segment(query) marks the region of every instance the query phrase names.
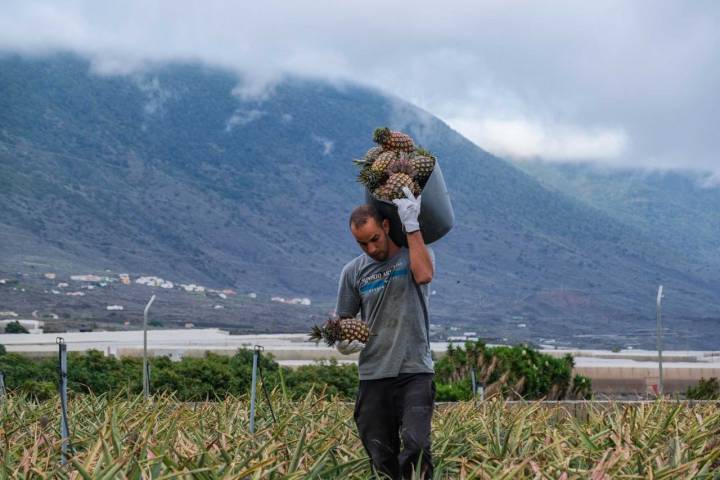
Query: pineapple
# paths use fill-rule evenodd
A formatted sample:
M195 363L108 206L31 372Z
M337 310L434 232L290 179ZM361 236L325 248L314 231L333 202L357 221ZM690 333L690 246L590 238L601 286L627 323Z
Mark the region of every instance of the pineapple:
M435 165L435 158L429 154L422 154L418 153L411 158L410 162L416 171L417 173L417 180L422 182L428 179L432 172Z
M404 173L414 179L417 173L416 169L412 162L411 158L402 151L401 154L394 160L390 163L386 170L387 175L390 176L396 173Z
M324 340L327 345L332 347L335 343L346 340L351 341L356 340L366 344L369 339L370 333L368 326L364 321L352 318L347 318L335 319L331 318L322 326L315 325L310 334L310 341L317 341Z
M390 192L386 185L381 185L380 187L376 188L373 192L374 196L379 199L386 200L390 200Z
M368 163L372 164L377 158L384 150L381 146L376 146L371 148L370 148L366 154L365 155L363 159L366 163Z
M371 169L375 172L379 174L384 173L393 161L398 157L397 152L387 151L377 156L376 160L373 163Z
M379 187L382 181L386 176L383 172L377 172L373 170L371 166L366 164L366 166L362 168L358 175L358 181L364 185L370 190L372 191Z
M390 150L395 150L409 152L413 152L415 148L412 138L408 135L400 132L392 131L389 128L385 127L383 128L378 128L374 131L373 140L384 148Z
M407 186L412 191L414 195L418 195L420 191L419 187L412 177L406 173L403 173L395 173L390 176L385 184L384 188L386 189L386 199L392 201L393 199L406 198L405 194L402 189Z
M379 145L368 150L363 159L354 161L361 168L357 179L378 199L389 201L399 198L404 198L403 187L408 187L415 195L419 195L432 172L436 162L431 153L424 149L415 146L413 140L406 134L384 127L375 129L373 140Z

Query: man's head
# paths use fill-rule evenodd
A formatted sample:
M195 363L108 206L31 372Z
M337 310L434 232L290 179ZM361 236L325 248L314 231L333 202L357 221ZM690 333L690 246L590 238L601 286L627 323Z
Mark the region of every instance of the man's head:
M390 238L389 233L390 225L388 220L383 218L377 209L372 205L366 204L355 208L351 214L349 222L351 231L357 242L365 253L377 261L385 261L393 251L397 248Z

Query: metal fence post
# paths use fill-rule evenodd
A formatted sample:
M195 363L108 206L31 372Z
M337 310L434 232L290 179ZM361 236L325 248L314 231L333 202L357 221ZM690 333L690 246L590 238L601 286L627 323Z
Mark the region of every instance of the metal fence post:
M143 394L146 401L149 397L150 391L150 374L148 362L147 349L147 321L148 311L157 296L153 294L145 307L144 311L143 332Z
M255 430L255 418L256 396L256 385L257 371L259 351L258 345L254 347L253 358L251 388L250 420L250 433L253 434Z
M67 346L62 337L57 337L56 342L59 348L59 383L58 383L61 406L61 422L60 426L61 434L61 464L65 465L67 462L67 454L69 446L69 432L67 406Z
M6 393L5 385L4 380L4 372L0 371L0 397L4 397Z
M475 400L476 396L477 389L476 376L475 367L471 368L471 381L472 395L472 399Z
M663 396L664 392L663 371L663 367L662 350L663 346L662 339L662 329L661 308L661 304L663 296L663 286L660 284L658 291L656 303L656 318L657 340L658 359L659 371L659 396Z

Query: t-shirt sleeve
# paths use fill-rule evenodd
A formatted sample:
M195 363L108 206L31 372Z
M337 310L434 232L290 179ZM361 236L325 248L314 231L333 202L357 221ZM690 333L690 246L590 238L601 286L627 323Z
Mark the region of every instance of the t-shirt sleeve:
M355 317L360 309L361 303L360 296L355 284L355 277L353 265L347 264L343 269L340 276L338 291L338 295L336 307L336 313L340 318Z

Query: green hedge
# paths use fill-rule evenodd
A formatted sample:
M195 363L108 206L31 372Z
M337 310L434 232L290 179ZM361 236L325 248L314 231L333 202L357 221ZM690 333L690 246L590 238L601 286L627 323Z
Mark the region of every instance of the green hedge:
M513 398L540 399L588 398L591 393L591 382L589 378L572 374L574 363L572 356L568 354L561 358L556 358L538 351L526 345L488 347L481 341L465 343L464 348L450 345L445 356L436 362L436 380L438 384L438 396L446 400L466 400L471 398L471 369L475 369L477 382L484 384L487 394L497 394Z
M526 347L486 347L480 342L466 345L466 349L451 346L446 356L436 362L437 401L465 400L471 398L470 367L476 366L479 378L488 385L503 383L498 392L507 396L520 395L526 398L533 398L587 395L590 387L589 380L579 377L572 379L572 358L556 359ZM250 388L253 351L242 349L232 356L222 356L210 353L200 358L186 357L176 362L164 357L150 358L151 388L153 392L173 392L179 400L190 401L221 398L228 394L239 395L247 393ZM261 366L268 387L281 389L286 398L299 398L305 396L311 389L347 400L355 399L358 383L357 365L340 365L333 361L303 366L296 369L281 367L269 355L262 355ZM142 392L142 360L138 358L117 358L104 356L101 352L92 350L83 354L68 353L68 385L71 392L101 394L127 392L134 395ZM56 391L57 357L35 360L13 353L0 353L0 371L4 372L6 387L10 390L17 390L41 400L51 397ZM522 382L522 392L514 392L512 387L517 387ZM495 363L492 371L487 367Z

